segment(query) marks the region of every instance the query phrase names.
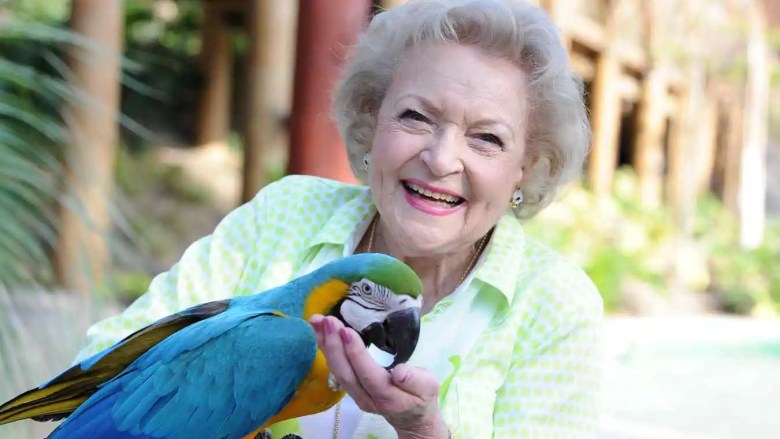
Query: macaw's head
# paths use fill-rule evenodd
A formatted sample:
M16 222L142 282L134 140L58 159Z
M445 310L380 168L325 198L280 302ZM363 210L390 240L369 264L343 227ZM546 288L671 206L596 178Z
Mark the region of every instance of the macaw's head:
M342 287L346 289L340 300L326 313L338 318L347 326L359 333L366 346L373 344L384 351L395 356L390 368L407 361L413 353L419 337L422 284L415 272L404 263L390 256L381 254L365 253L339 259L321 268L333 279L343 282Z

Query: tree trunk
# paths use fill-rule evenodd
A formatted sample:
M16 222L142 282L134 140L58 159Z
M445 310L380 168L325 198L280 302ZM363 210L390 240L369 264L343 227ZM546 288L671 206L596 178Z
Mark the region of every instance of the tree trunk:
M81 90L88 98L85 102L70 101L65 113L71 136L71 144L67 151L64 181L66 202L62 214L55 266L59 282L68 289L85 294L93 290L104 281L110 257L107 243L111 225L109 209L118 136L117 116L119 107L120 89L123 10L121 0L72 0L70 28L91 41L90 45L72 45L69 54L73 85Z
M250 43L247 54L247 62L244 111L244 131L245 150L242 191L242 202L249 201L267 181L266 173L270 163L284 161L287 138L286 122L290 112L294 58L297 2L277 2L273 0L248 0L248 6Z
M197 145L205 145L218 143L227 144L230 124L233 58L228 25L220 7L212 2L204 2L204 21L201 33L202 37L201 61L204 77L204 81L199 108L199 118L197 128Z

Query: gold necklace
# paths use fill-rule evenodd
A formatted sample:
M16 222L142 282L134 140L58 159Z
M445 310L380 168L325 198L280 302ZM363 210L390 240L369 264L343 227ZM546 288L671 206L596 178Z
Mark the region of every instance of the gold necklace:
M333 439L338 439L340 424L341 401L339 401L336 406L335 412L335 416L333 434Z
M457 285L461 285L467 276L473 269L479 257L486 245L491 232L487 232L478 242L476 246L476 252L474 252L466 268L461 275ZM380 215L377 213L369 226L366 254L372 252L376 226ZM333 439L338 439L338 436L340 428L340 418L342 401L339 401L336 406L335 411L335 416L333 434ZM455 436L450 432L450 439Z
M478 241L476 247L477 251L473 253L469 262L459 279L457 285L461 285L467 276L473 269L476 264L478 258L484 249L491 233L489 232ZM378 212L373 219L369 227L369 237L366 252L371 253L372 251L376 227L379 217Z

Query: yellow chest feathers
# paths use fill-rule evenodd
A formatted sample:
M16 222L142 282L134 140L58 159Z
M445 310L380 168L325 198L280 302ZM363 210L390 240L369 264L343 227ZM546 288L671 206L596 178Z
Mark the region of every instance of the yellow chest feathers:
M318 350L311 369L298 388L290 402L278 413L257 430L243 439L252 439L265 428L275 423L316 413L326 410L338 402L346 394L342 392L332 392L327 385L327 377L329 372L324 355ZM304 307L303 318L307 321L313 314L324 314L330 311L347 293L348 285L340 280L330 280L314 289L306 301Z

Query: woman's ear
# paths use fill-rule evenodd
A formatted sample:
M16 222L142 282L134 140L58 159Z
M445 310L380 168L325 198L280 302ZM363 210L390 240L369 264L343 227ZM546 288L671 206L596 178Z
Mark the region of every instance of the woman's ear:
M521 167L521 178L533 168L539 159L539 154L537 150L528 148L524 152L523 159Z
M378 117L378 107L374 105L370 104L368 104L366 110L367 113L371 118L375 127Z
M363 113L368 116L371 122L371 126L375 128L377 124L378 116L378 109L374 104L366 103L363 108Z

